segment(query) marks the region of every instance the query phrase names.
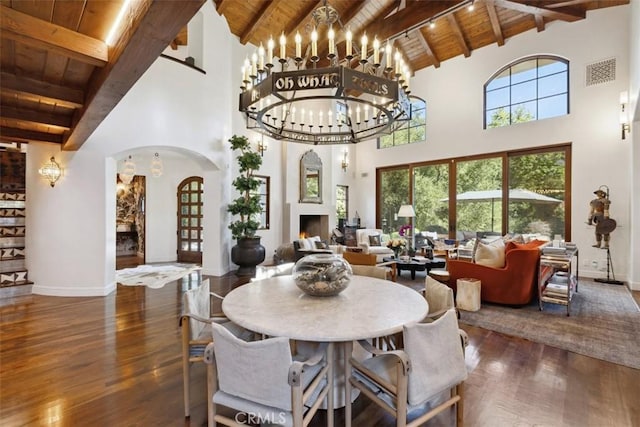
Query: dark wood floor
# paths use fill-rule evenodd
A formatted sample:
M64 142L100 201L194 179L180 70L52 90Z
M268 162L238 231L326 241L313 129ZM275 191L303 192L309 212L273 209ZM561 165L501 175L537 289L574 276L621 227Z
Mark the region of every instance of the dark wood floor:
M206 426L204 365L198 364L192 368L192 419L183 418L180 336L178 325L183 290L195 284L194 280L171 283L161 289L118 286L117 291L106 297L71 298L30 296L16 298L13 304L0 307L0 423L4 426ZM640 371L505 335L463 325L471 339L466 355L469 376L466 386L465 420L467 426L614 426L640 426ZM355 404L354 426L392 426L394 421L360 397ZM235 277L212 278L212 288L224 293L234 286ZM452 426L451 414L445 413L427 426ZM342 424L344 411L337 411L337 426Z

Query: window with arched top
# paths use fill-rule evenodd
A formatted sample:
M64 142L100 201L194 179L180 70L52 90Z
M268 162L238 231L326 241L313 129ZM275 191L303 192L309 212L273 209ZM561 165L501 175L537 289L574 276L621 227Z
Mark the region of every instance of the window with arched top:
M520 59L504 67L492 76L484 85L484 129L492 128L569 114L569 61L560 57L545 55L539 55Z
M411 103L411 120L404 123L397 129L388 135L384 135L378 138L378 148L384 148L426 141L426 104L425 100L411 95L409 99Z

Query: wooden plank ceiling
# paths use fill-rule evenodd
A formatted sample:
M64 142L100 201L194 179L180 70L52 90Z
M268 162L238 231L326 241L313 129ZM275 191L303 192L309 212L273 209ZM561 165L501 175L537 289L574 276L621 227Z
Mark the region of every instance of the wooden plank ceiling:
M0 142L46 142L60 144L63 150L77 150L166 47L170 45L182 44L186 36L185 27L206 0L159 1L147 0L133 0L125 15L114 43L108 47L105 40L125 0L39 0L35 1L13 0L0 0Z
M120 36L113 46L107 46L105 40L124 0L37 0L0 0L0 142L47 142L60 144L63 150L77 150L146 70L167 46L184 43L186 37L185 26L206 0L133 0L121 27ZM504 45L511 37L531 29L542 31L555 20L571 22L588 19L588 10L627 4L630 0L476 0L472 12L467 7L470 1L386 0L326 0L339 14L338 27L350 27L357 41L365 30L371 41L375 34L381 42L391 38L413 71L432 66L439 67L441 62L460 55L470 56L474 50L492 44ZM313 25L312 12L326 1L258 0L212 0L218 12L225 17L232 32L244 43L260 44L284 32L291 41L298 30L307 44ZM338 50L344 55L344 36L338 31ZM326 48L321 41L319 55L326 58ZM321 40L327 39L320 27Z

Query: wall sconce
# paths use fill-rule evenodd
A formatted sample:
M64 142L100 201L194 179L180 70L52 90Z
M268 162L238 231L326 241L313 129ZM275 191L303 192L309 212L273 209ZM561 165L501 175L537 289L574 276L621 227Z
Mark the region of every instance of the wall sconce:
M349 165L348 152L349 151L345 149L343 153L343 157L341 161L341 165L343 172L347 172L346 171Z
M627 91L620 92L620 104L621 108L620 115L620 121L622 133L622 140L626 140L626 133L631 131L628 116L626 109L629 100Z
M54 187L56 183L62 174L62 170L57 162L56 162L54 157L52 156L49 161L49 162L44 164L38 171L41 176L49 181L51 187Z
M266 151L268 147L267 143L264 141L264 137L262 135L260 141L257 142L257 149L260 153L261 157L262 156L264 155L264 151Z

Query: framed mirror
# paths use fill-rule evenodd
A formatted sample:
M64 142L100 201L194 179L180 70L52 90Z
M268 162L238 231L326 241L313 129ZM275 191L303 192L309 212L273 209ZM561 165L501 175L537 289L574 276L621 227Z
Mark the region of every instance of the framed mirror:
M300 203L323 203L322 198L322 163L320 158L314 150L310 150L305 152L300 161Z

